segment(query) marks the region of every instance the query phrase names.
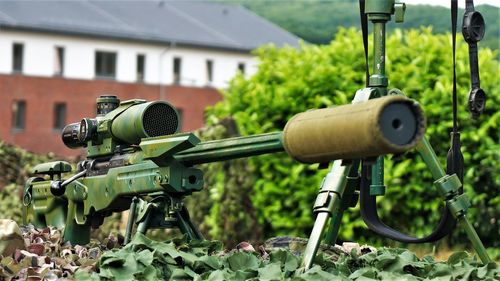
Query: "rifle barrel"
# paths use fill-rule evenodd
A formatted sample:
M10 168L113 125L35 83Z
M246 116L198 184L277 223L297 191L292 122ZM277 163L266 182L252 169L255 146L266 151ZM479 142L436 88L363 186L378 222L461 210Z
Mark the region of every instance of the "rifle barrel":
M263 134L251 136L247 136L202 142L198 144L194 147L178 153L175 156L176 159L186 165L194 165L228 160L253 156L284 151L282 140L282 132L276 132L274 133Z

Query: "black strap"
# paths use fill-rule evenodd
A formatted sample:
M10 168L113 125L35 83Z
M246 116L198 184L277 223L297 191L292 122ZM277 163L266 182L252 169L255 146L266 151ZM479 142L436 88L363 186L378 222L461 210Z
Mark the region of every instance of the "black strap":
M369 88L369 78L370 76L368 58L368 20L367 16L365 12L365 1L363 0L359 0L359 8L360 12L361 26L363 42L364 49L365 63L365 86Z
M451 0L451 18L452 40L453 72L453 82L452 95L453 117L453 133L458 133L457 110L457 97L456 64L456 29L457 21L458 5L457 0Z
M455 227L456 220L445 206L441 211L441 219L437 227L427 236L420 238L413 237L398 231L388 226L380 220L377 210L376 200L376 196L370 195L371 176L371 167L369 166L362 165L361 175L360 198L360 211L363 219L369 229L382 236L398 241L406 243L420 243L433 242L438 240L449 234ZM362 32L365 55L366 79L366 86L369 87L368 49L368 39L367 16L365 13L364 4L364 0L359 0ZM456 105L454 113L456 117ZM457 127L455 123L454 121L454 128ZM456 82L455 85L455 94L456 92ZM456 74L454 80L456 81Z
M457 108L458 108L457 95L456 63L456 31L458 8L457 0L451 0L452 43L453 65L453 82L452 95L453 117L453 128L450 134L451 138L451 146L448 152L447 159L447 167L446 172L450 175L455 173L463 183L464 159L460 149L461 145L460 138L460 133L458 130L458 125ZM462 193L463 189L462 187L459 192Z
M381 221L378 215L376 201L376 197L370 195L370 187L371 181L370 177L371 173L371 167L363 165L361 175L360 202L360 213L365 223L369 229L382 236L404 243L421 243L434 242L448 235L455 228L456 220L446 207L442 208L441 213L441 218L436 228L428 235L421 238L413 237L391 228Z

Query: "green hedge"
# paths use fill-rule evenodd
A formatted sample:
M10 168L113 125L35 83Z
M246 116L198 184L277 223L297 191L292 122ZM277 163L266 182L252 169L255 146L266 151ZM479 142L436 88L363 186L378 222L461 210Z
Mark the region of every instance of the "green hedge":
M224 94L224 100L208 111L208 123L212 125L227 117L234 119L241 135L258 134L280 130L294 114L310 109L349 103L357 89L364 87L364 63L360 31L353 29L341 29L331 44L324 46L302 45L300 49L265 46L256 51L260 63L257 73L246 80L242 75L233 79ZM282 235L308 236L313 223L311 209L321 181L327 170L318 170L317 165L300 165L283 153L250 158L230 177L225 173L227 166L216 164L208 168L207 184L212 187L193 199L203 198L205 209L194 216L212 234L226 233L226 243L231 240L233 220L248 220L243 211L237 216L221 211L228 202L223 200L224 194L239 193L241 197L250 198L252 205L250 209L255 210L259 229L266 237ZM460 40L457 49L457 64L460 124L465 165L465 190L472 199L473 206L469 215L486 245L492 247L499 247L500 184L499 155L500 151L498 125L500 114L500 84L498 80L499 64L495 53L488 49L480 49L480 65L482 86L488 94L487 110L478 122L471 120L466 109L469 86L468 51L465 43ZM391 88L400 88L408 96L419 101L423 106L428 122L427 134L444 166L452 122L451 94L452 82L451 41L449 35L433 35L430 29L395 31L387 40L387 70ZM402 158L385 162L387 195L379 200L380 214L388 224L417 235L429 233L439 218L439 210L442 202L433 186L430 172L412 150ZM366 228L360 218L358 205L344 216L340 236L343 240L367 241L378 244L390 242L378 238ZM464 233L456 231L449 243L465 242ZM247 177L243 191L239 182L231 181L231 177ZM253 233L247 228L238 230L238 237Z

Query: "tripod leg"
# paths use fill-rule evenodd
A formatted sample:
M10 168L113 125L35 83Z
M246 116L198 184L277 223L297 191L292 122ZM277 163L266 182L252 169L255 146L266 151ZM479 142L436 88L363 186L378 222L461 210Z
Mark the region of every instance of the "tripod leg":
M337 240L338 234L344 211L350 207L354 207L357 203L359 195L356 193L356 189L359 188L360 181L359 172L359 161L354 161L350 170L346 185L345 191L342 197L341 203L339 208L337 212L334 212L331 218L329 227L326 234L325 239L325 243L334 246Z
M146 234L147 231L149 227L149 223L151 219L152 213L152 209L149 209L143 221L139 223L137 228L137 232L142 234Z
M129 215L127 224L125 236L124 241L125 246L131 239L131 237L133 229L133 225L135 221L136 217L136 207L139 200L136 196L132 200L130 207Z
M458 190L462 185L456 174L450 175L446 175L442 167L440 166L439 161L428 140L424 137L422 141L418 144L417 149L419 153L430 170L434 178L439 191L443 197L445 197L447 207L451 213L458 221L459 225L465 229L466 233L481 261L485 264L491 262L491 260L487 253L485 248L471 223L467 220L466 213L467 209L470 205L470 201L465 194L459 194Z
M334 214L336 214L340 206L343 194L344 194L348 176L351 168L351 163L345 163L341 160L334 161L331 171L330 171L324 179L320 190L315 202L313 212L316 216L316 218L314 226L304 253L302 264L302 268L309 269L312 265L312 263L321 242L322 235L329 218Z
M190 218L189 213L186 207L184 206L183 205L182 209L177 212L177 216L179 228L181 229L182 233L187 234L190 240L195 239L200 240L204 239L202 234L200 233L198 229L193 223Z
M187 220L181 210L175 212L177 221L177 224L182 233L187 235L189 241L197 238L197 236L196 234L191 227L188 218Z
M329 227L325 236L325 243L334 246L336 243L340 226L342 219L344 210L340 207L339 210L333 214L331 218Z

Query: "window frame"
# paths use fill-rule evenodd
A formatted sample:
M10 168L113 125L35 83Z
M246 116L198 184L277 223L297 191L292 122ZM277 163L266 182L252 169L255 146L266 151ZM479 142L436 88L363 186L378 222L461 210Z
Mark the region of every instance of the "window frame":
M53 127L52 125L53 130L57 131L61 131L66 125L67 109L67 104L64 102L55 102L53 108ZM57 109L61 109L62 107L62 113ZM62 121L60 121L61 117L61 113L62 115Z
M65 47L63 46L55 46L54 68L54 76L62 76L64 75L65 65Z
M173 84L180 84L182 79L181 77L182 71L182 57L178 56L174 56L173 59L172 73L173 77L172 78Z
M11 129L16 132L24 131L26 129L26 125L27 105L26 100L20 99L18 100L14 100L12 106L12 112ZM22 108L22 110L19 109Z
M211 59L207 59L205 64L206 68L206 83L209 84L213 83L214 79L214 61Z
M24 69L24 54L25 52L24 43L20 42L13 42L12 47L12 72L15 73L23 73ZM17 53L20 52L20 54ZM20 56L20 58L17 57ZM18 52L15 51L17 50Z
M141 53L138 53L136 57L136 81L139 82L144 82L145 78L146 70L146 55Z
M245 73L246 71L246 64L243 62L238 62L237 66L238 72L239 70L241 74L243 75L247 74Z
M95 50L95 56L94 63L95 77L98 79L107 79L116 80L118 55L117 52L100 50ZM98 61L101 60L101 62Z

